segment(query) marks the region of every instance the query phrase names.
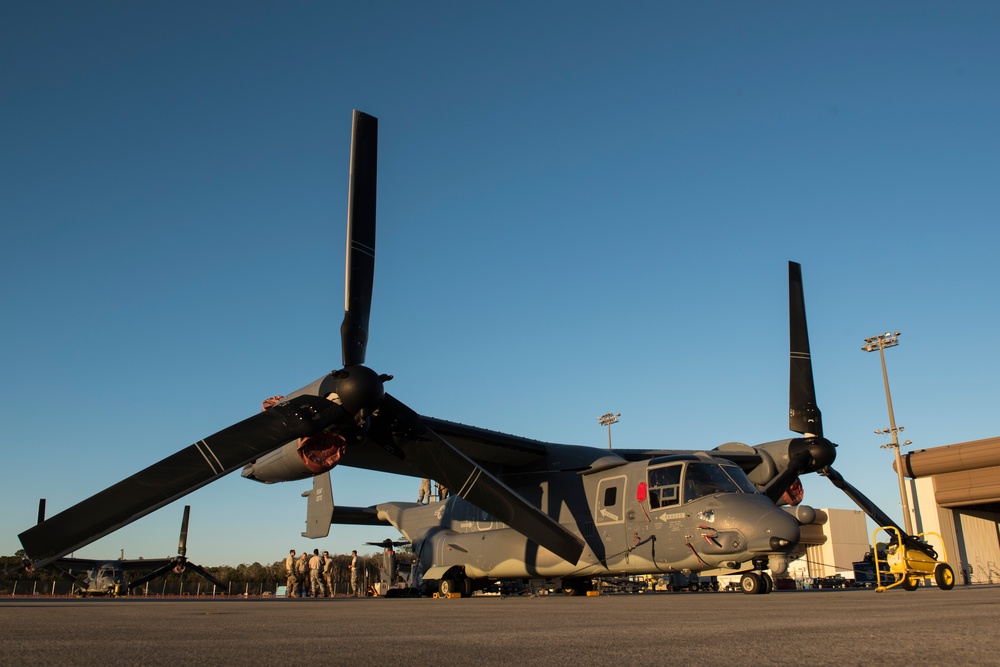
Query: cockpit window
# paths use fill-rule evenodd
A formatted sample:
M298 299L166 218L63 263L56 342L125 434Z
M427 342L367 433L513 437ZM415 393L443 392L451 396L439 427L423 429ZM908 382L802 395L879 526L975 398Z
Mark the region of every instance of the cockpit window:
M742 469L735 465L704 462L684 462L649 469L647 475L648 499L651 510L681 504L682 476L684 492L683 502L688 502L706 496L721 493L759 493Z
M735 466L707 463L693 462L686 465L684 480L684 503L704 496L722 493L756 493L756 490L746 477L742 470Z
M735 465L721 465L722 468L727 474L740 488L745 493L759 493L758 489L748 478L746 474L742 469Z
M654 509L680 504L680 483L682 466L678 464L668 466L649 469L647 477L648 493L650 508Z

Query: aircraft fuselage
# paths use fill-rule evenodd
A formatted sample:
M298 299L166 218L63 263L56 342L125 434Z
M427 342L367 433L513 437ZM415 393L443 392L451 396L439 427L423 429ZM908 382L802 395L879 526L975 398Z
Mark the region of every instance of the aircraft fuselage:
M384 503L376 506L380 516L388 520L412 542L423 577L432 580L459 575L475 580L541 577L584 578L609 575L697 572L722 568L739 571L745 563L779 563L799 542L799 521L758 492L735 464L706 456L682 455L628 463L588 474L571 472L538 474L523 473L503 479L516 491L583 539L586 546L579 561L570 564L459 497L423 506L413 503Z

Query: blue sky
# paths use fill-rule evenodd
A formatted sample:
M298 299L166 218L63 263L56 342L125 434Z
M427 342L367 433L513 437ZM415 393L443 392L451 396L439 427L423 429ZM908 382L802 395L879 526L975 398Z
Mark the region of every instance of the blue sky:
M753 444L787 437L787 260L802 262L818 396L828 437L841 444L836 467L894 517L901 517L891 457L873 431L889 425L878 357L860 350L864 337L900 329L901 345L886 354L897 420L915 449L997 436L996 269L1000 95L1000 6L995 3L857 2L409 3L294 2L7 2L0 21L0 287L3 304L0 553L12 555L42 496L53 514L189 444L256 412L263 397L294 390L338 366L351 109L380 117L379 239L368 365L397 377L387 389L423 414L555 442L607 446L599 414L621 412L612 439L621 447L710 448L732 439ZM189 556L206 565L275 561L291 547L348 552L396 531L336 527L325 541L302 539L306 483L262 486L234 474L76 553L157 557L174 553L183 503L193 505ZM344 468L332 474L337 504L416 499L418 481ZM805 479L807 504L848 508L850 502L822 478Z

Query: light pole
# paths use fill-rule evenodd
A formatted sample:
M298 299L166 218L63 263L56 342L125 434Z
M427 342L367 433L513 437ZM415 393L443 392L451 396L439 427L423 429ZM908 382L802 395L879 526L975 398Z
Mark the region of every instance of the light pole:
M896 427L884 355L884 349L897 346L900 331L894 333L888 332L867 338L862 350L868 352L878 350L880 357L888 410L890 427L886 429L876 430L876 434L891 434L891 443L882 446L882 448L890 448L894 450L895 463L904 518L904 526L907 534L913 535L908 498L904 478L898 433L904 431L904 427ZM904 444L911 444L908 440Z
M609 412L599 417L599 424L608 428L608 442L609 450L612 450L611 433L611 425L619 421L620 413L611 413Z

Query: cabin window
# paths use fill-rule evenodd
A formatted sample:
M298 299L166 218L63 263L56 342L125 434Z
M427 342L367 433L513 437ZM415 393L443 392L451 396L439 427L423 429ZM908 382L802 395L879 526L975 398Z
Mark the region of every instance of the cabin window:
M680 498L681 464L677 464L656 468L652 468L648 471L647 478L649 505L653 509L679 504Z
M617 499L617 487L609 487L605 489L603 504L606 507L610 507L616 505Z

